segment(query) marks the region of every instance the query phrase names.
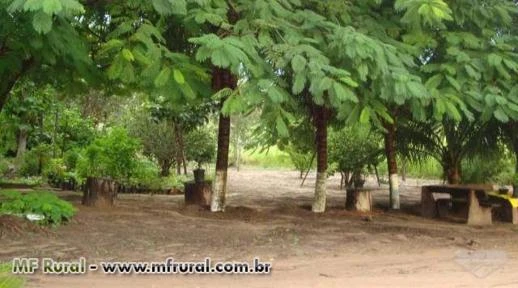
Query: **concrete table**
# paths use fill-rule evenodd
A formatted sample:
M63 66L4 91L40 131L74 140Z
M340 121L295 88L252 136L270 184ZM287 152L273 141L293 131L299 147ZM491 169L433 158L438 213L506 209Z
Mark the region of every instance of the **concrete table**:
M489 192L493 191L493 187L489 185L432 185L430 186L423 186L421 194L421 214L425 217L432 218L439 215L437 202L433 194L449 194L454 199L463 199L464 205L465 205L464 214L468 225L492 225L492 211L493 205L489 199Z

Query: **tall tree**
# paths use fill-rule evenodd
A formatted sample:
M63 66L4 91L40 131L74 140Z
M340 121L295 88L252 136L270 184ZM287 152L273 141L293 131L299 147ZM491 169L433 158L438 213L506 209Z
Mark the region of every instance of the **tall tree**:
M29 74L38 73L48 75L47 79L75 76L89 74L91 61L88 56L88 50L83 39L72 24L74 17L84 12L84 8L79 1L73 0L16 1L12 0L1 0L0 5L0 77L0 110L5 106L11 91L19 79ZM73 73L62 73L64 69Z

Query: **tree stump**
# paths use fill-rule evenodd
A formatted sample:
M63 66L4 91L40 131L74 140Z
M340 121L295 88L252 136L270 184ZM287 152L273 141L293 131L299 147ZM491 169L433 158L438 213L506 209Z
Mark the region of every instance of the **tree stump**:
M205 181L200 183L194 182L187 182L184 184L185 188L184 196L186 205L199 205L207 208L211 204L212 186L210 181Z
M83 193L83 197L82 204L88 206L101 207L112 207L114 203L117 193L118 186L116 182L110 179L105 179L89 177L86 182Z
M370 212L372 209L372 192L368 189L352 188L347 189L346 202L346 210L365 212Z

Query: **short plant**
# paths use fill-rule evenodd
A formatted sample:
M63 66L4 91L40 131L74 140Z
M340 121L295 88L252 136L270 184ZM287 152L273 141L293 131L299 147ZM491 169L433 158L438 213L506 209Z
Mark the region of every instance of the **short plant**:
M50 192L41 191L31 192L23 194L18 191L7 191L0 191L0 214L18 215L19 216L32 214L44 216L44 218L38 221L39 224L44 225L58 225L71 219L71 217L75 215L77 209L70 203L60 199L54 194Z
M24 279L11 273L12 269L11 264L1 264L0 262L0 288L21 288L23 287L25 283Z
M216 148L216 141L209 130L200 128L189 133L186 138L186 152L188 160L196 162L199 169L204 164L208 163L214 159Z

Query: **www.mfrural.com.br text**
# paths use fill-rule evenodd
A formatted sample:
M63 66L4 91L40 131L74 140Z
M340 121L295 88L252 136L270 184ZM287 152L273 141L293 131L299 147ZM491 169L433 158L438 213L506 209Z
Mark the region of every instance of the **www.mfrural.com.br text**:
M270 274L272 270L272 264L268 262L262 262L258 257L249 262L243 261L213 262L211 258L206 257L203 261L195 262L185 262L177 261L173 258L168 258L160 262L101 262L97 264L87 264L87 260L82 257L74 261L57 261L51 258L15 258L12 262L12 274L31 274L40 273L50 275L78 275L85 274L89 272L99 272L110 275L122 275L126 274L141 275L151 275L155 274L159 275L176 274L180 275L203 274L228 274L257 275Z

